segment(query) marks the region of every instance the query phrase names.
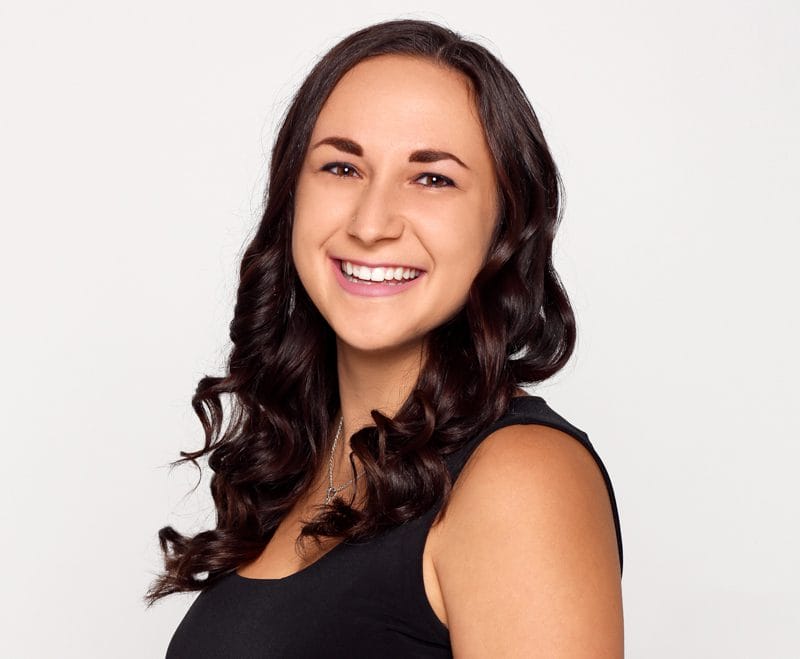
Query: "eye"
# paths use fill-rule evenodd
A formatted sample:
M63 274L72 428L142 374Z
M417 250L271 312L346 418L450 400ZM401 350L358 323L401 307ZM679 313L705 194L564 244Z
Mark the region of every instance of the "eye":
M431 173L424 173L419 176L417 180L430 179L428 184L423 183L423 187L455 187L454 182L450 179L439 174Z
M351 165L343 162L334 162L326 164L322 167L322 171L328 171L339 177L350 177L354 174L357 174L357 170ZM334 170L340 170L338 172Z

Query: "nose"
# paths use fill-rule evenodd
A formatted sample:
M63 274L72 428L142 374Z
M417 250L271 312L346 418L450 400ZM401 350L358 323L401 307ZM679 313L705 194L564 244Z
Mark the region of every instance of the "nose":
M354 238L365 244L370 245L385 239L397 239L402 235L404 224L402 217L397 211L397 195L388 182L383 182L373 179L362 191L353 210L353 215L346 232Z

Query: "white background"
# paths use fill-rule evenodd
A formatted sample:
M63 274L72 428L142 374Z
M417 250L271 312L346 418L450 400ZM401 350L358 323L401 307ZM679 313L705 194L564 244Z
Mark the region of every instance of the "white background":
M439 21L489 46L518 77L533 102L566 183L567 204L555 261L575 305L580 335L575 357L563 372L536 392L591 437L612 476L619 502L625 550L624 593L627 657L784 658L800 656L798 468L798 231L800 4L787 1L545 2L519 9L506 2L467 3L444 0L437 3L367 2L242 3L156 2L5 2L0 5L0 191L2 295L2 580L0 654L5 657L160 657L193 596L173 596L146 611L140 598L160 564L155 531L169 522L188 532L214 522L205 482L186 498L195 476L190 467L167 473L179 450L199 447L203 432L188 402L200 377L219 374L226 354L239 259L257 220L274 129L292 94L317 57L347 33L378 20L409 16Z

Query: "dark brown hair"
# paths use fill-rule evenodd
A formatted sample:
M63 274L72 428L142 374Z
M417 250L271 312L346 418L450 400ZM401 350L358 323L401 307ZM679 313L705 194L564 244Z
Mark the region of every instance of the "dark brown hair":
M215 528L187 537L168 526L158 532L166 566L144 597L149 604L172 592L198 590L260 555L281 520L314 479L325 459L330 426L339 406L334 333L305 293L291 258L293 194L316 119L325 100L343 74L364 59L387 53L421 57L462 73L468 77L497 172L499 209L494 239L461 311L426 337L427 357L412 391L392 419L373 409L373 425L352 435L350 447L365 468L365 504L357 508L338 497L303 528L302 537L339 537L349 541L363 540L420 515L451 491L451 478L443 458L502 415L517 386L544 381L564 366L575 347L575 320L569 301L552 264L552 244L564 208L561 180L532 107L514 75L484 47L438 24L419 20L393 20L372 25L347 36L318 61L296 93L286 113L272 150L265 208L256 233L244 253L230 338L233 343L224 377L203 377L191 401L206 434L203 448L182 454L172 465L207 457L217 518ZM230 396L230 417L223 428L223 394Z

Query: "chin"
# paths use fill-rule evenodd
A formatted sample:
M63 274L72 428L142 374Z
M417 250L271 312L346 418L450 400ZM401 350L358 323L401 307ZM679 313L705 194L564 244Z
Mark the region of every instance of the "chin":
M337 342L351 350L367 353L386 354L398 351L406 351L418 348L423 340L424 336L406 335L387 335L386 331L367 333L369 332L353 332L351 327L350 331L339 332L334 329L337 338Z

